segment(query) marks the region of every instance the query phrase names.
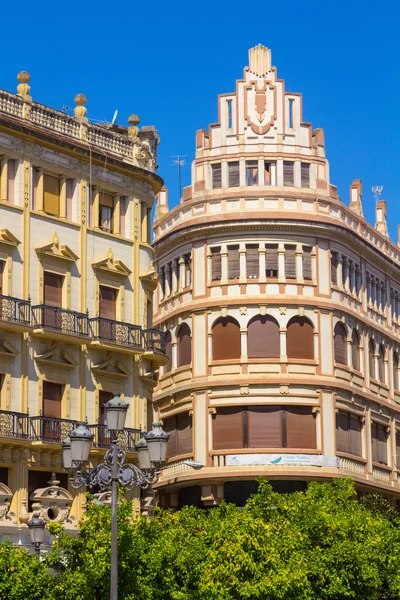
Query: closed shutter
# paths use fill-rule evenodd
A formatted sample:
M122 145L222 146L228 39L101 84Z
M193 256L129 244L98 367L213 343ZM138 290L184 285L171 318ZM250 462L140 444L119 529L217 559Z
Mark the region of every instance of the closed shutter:
M338 285L338 256L336 252L331 252L331 283L334 285Z
M334 330L334 359L336 363L343 365L347 365L347 350L346 331L342 323L337 323Z
M372 430L372 461L382 464L387 464L387 449L386 434L384 426L380 424L373 422L371 426Z
M247 337L248 349L248 358L280 358L280 333L278 323L272 318L268 316L258 316L251 319L248 325L248 333Z
M294 162L288 161L284 161L283 164L283 171L284 185L289 186L293 186L294 184Z
M112 288L104 286L100 286L100 300L99 313L100 317L107 319L116 320L116 303L117 291Z
M399 389L399 361L398 354L394 352L393 359L393 385L395 390L398 391ZM0 293L1 295L1 290Z
M295 317L288 323L287 334L287 354L288 358L309 359L314 359L314 338L312 325L303 317Z
M286 411L286 416L287 448L312 449L316 449L316 429L314 416L313 416L311 407L288 407Z
M266 278L278 278L278 245L266 245Z
M49 272L44 272L44 304L48 306L57 307L62 307L62 295L63 277Z
M106 419L105 406L108 402L110 400L114 397L113 393L105 391L100 391L99 396L99 413L98 420L99 424L101 424L105 425L106 423Z
M243 415L241 407L226 407L217 409L217 414L213 415L213 449L216 450L240 449L244 447L243 424Z
M380 346L379 351L379 357L378 361L379 367L379 380L381 383L385 383L386 379L385 374L384 350L382 346Z
M163 427L164 431L170 435L167 445L166 458L170 458L177 454L177 438L176 421L176 417L172 416L164 420Z
M43 207L45 212L52 215L59 216L60 212L60 182L59 178L44 173L43 178L43 199L44 203Z
M66 182L66 218L71 221L72 219L73 202L74 180L67 177Z
M212 270L212 279L213 281L220 280L222 275L221 268L221 256L220 252L222 248L219 247L215 248L211 248Z
M246 272L247 278L252 279L259 279L259 245L247 245L246 248Z
M193 439L192 418L189 414L189 412L184 412L176 415L177 445L177 454L191 454L193 451Z
M239 250L239 246L229 246L228 249L228 279L238 279L240 276L240 265Z
M114 208L114 199L113 195L102 192L100 192L99 197L99 201L100 205L106 206L110 208Z
M361 422L360 418L356 415L350 414L350 428L349 435L350 433L349 448L349 453L358 456L362 456L361 435Z
M301 163L301 187L309 188L310 186L310 164L308 163Z
M343 411L339 411L336 416L336 445L337 451L347 453L350 451L349 444L349 413Z
M373 379L375 379L376 375L375 372L375 348L374 343L370 340L369 347L369 377Z
M191 352L191 332L189 326L186 324L182 324L179 330L177 338L177 366L180 367L190 364L192 359Z
M17 161L9 158L8 163L8 168L7 195L7 199L9 203L14 203L15 186L15 180L17 169Z
M168 363L163 367L163 372L166 373L170 371L172 367L172 339L171 334L168 330L166 333L165 340L165 353L168 359Z
M308 247L303 247L302 265L303 267L303 279L306 280L312 280L312 260L311 256L312 248Z
M0 261L0 295L4 294L3 293L3 281L4 263L5 265L4 261Z
M213 164L211 165L212 171L212 187L213 189L217 189L222 187L222 185L221 164Z
M125 219L126 211L126 199L123 195L120 198L120 235L124 238L126 234L125 227L125 223L126 217Z
M228 165L228 175L229 187L238 187L240 184L240 179L239 162L229 162Z
M217 321L212 330L212 359L215 360L239 359L241 355L241 339L240 328L236 321L226 318L222 318Z
M61 418L61 409L62 389L62 385L45 381L43 383L43 416L51 418Z
M396 462L397 470L400 470L400 431L396 431Z
M285 246L285 275L286 279L296 279L296 246Z
M359 371L360 369L360 361L359 342L359 338L357 333L356 330L353 330L352 337L351 345L352 357L352 368Z
M248 409L248 448L282 448L282 411L280 406L250 406Z

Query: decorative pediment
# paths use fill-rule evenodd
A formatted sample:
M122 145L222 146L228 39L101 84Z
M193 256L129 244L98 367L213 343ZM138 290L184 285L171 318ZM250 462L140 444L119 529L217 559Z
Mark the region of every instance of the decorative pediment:
M0 246L3 245L7 247L12 247L10 248L17 247L20 243L20 242L9 230L4 228L5 229L0 229Z
M146 288L151 291L153 291L156 289L159 278L159 276L156 272L152 264L151 264L148 270L145 274L141 275L140 274L140 278L145 288Z
M3 338L0 338L0 357L3 358L15 358L19 353L19 352L13 345Z
M35 249L38 255L39 259L44 258L60 259L69 262L75 262L80 258L66 245L60 245L58 236L54 231L51 242L43 245L37 246Z
M17 518L15 514L9 511L11 501L13 494L11 490L4 483L0 483L0 525L8 525L17 523Z
M35 514L39 515L46 523L55 522L76 526L77 522L76 518L70 515L70 511L73 500L73 498L69 491L59 486L60 482L56 479L56 474L52 473L51 478L48 482L48 486L43 488L39 488L32 492L30 496L32 503L32 512L28 513L25 508L20 515L20 521L25 522Z
M42 366L50 366L65 369L72 369L76 367L78 363L69 353L64 350L61 350L56 342L53 342L51 348L43 353L35 356L36 363Z
M105 360L101 362L96 365L92 365L91 369L94 374L114 378L125 378L132 374L132 373L127 367L117 360L113 358L111 353L108 353Z
M107 250L106 256L105 258L96 260L92 262L92 266L94 270L99 270L108 274L116 275L118 276L127 277L131 274L131 270L120 260L115 260L110 246Z

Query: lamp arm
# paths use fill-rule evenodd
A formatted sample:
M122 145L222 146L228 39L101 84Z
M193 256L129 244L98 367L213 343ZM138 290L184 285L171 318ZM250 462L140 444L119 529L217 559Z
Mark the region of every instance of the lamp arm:
M119 466L117 479L119 484L124 488L131 489L134 487L139 487L142 489L146 489L154 485L159 480L160 472L153 468L147 472L141 471L136 465L128 463L124 463Z

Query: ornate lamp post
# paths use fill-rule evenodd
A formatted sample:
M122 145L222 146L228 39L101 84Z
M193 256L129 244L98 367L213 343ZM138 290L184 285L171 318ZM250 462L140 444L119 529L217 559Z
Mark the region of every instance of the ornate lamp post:
M111 565L110 600L118 600L118 561L117 538L117 514L118 484L127 489L138 487L145 489L152 486L158 481L160 469L165 460L169 434L163 431L159 423L155 423L151 431L143 435L136 446L138 454L139 467L133 464L126 463L126 454L123 449L119 447L116 438L111 443L111 448L105 453L104 462L90 471L86 470L92 442L94 436L82 423L73 430L62 444L64 468L71 472L70 484L76 489L84 486L91 487L98 485L102 490L111 485ZM126 416L129 405L120 398L120 394L116 394L105 406L107 429L117 437L118 432L123 432Z
M39 557L40 554L40 546L43 544L44 540L45 520L41 519L38 513L34 513L31 520L27 524L29 528L30 535L32 544L34 546L35 552Z

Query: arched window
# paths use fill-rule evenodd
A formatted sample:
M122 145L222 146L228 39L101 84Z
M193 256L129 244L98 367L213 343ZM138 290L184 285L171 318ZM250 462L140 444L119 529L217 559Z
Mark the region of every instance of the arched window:
M166 333L165 340L165 353L168 359L168 363L164 366L164 371L162 372L166 373L170 371L172 367L172 339L171 334L168 330Z
M178 331L177 340L177 367L181 367L190 364L192 359L191 336L191 331L189 326L185 323L180 326Z
M378 362L379 372L379 381L382 383L386 383L385 362L385 352L383 344L381 344L379 348Z
M346 330L344 326L340 321L335 325L334 332L334 358L335 362L342 365L348 365L347 350L347 337Z
M393 357L393 382L394 388L395 390L399 390L399 357L397 352L394 352ZM400 462L399 465L400 467Z
M269 316L264 316L258 315L251 319L248 325L247 344L248 354L248 358L280 358L280 337L279 326L276 320Z
M314 334L313 327L309 320L304 317L293 317L289 322L287 328L287 354L288 358L307 359L314 359Z
M376 377L375 370L375 346L374 342L370 339L369 346L369 377L373 379L377 378Z
M212 328L212 356L213 360L218 360L239 359L241 355L241 340L240 327L236 320L230 317L220 317L214 324Z
M359 348L360 342L359 336L356 330L354 328L352 335L351 343L352 361L352 369L360 371L360 352Z

